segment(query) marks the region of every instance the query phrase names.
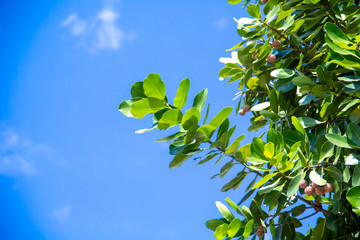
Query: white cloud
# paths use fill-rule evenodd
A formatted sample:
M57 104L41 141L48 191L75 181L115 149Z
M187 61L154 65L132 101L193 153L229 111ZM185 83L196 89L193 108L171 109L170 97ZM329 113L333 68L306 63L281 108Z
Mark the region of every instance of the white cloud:
M44 145L40 144L36 144L30 141L23 138L16 133L12 129L7 129L0 132L0 174L11 176L18 175L20 174L29 176L34 175L39 171L36 168L35 163L44 156L50 152L50 148Z
M61 26L68 26L74 36L81 35L85 33L88 27L87 23L83 20L76 15L78 14L73 13L61 23Z
M218 19L213 22L213 25L217 28L221 30L226 28L228 25L228 19L224 17L219 19Z
M112 9L113 8L105 8L101 10L102 11L98 14L98 18L100 22L100 26L97 31L97 35L98 39L97 42L97 46L100 48L110 48L117 49L119 48L124 36L123 31L118 28L117 27L115 23L118 16Z
M72 35L78 38L81 42L85 42L86 48L92 51L100 49L111 49L116 50L120 48L125 40L130 41L132 40L134 35L133 33L125 34L123 30L118 26L117 21L119 17L118 13L115 11L113 5L119 0L108 0L104 1L105 7L101 8L97 14L93 17L87 20L80 18L77 13L73 13L68 16L60 25L69 29Z
M61 223L63 223L71 216L72 210L70 206L68 205L64 205L66 206L61 207L63 208L55 209L53 212L54 217Z

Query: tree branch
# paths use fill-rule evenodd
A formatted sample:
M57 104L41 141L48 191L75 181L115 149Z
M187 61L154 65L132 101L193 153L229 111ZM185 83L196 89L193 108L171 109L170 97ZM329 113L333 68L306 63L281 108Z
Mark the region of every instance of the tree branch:
M328 0L324 0L326 4L329 9L331 16L333 17L336 24L339 28L343 28L342 27L337 18Z

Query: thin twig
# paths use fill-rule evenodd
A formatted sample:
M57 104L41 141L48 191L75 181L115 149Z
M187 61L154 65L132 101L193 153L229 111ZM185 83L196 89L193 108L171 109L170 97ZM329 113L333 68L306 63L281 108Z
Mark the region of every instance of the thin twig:
M290 40L282 33L277 29L265 22L260 19L259 19L260 21L275 32L279 35L286 40L289 40L290 45L294 48L295 48L300 52L304 54L305 54L305 51L300 48Z
M328 0L324 0L326 4L329 9L330 13L334 19L334 20L336 24L339 28L343 28L342 27L337 18Z

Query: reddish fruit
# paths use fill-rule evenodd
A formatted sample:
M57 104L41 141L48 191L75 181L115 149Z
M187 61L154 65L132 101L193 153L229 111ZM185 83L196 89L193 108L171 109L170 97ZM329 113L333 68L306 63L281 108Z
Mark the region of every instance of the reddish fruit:
M272 46L276 49L280 47L280 41L279 40L275 40L272 42Z
M261 0L261 4L266 4L268 1L269 0Z
M242 116L246 115L245 114L245 113L244 109L240 109L242 110L239 110L239 114Z
M315 188L315 191L316 195L321 196L322 194L323 196L325 192L324 188L319 186L320 187Z
M315 205L317 206L321 206L322 205L320 201L319 200L315 200Z
M263 238L262 237L264 233L264 229L263 226L259 226L259 227L256 234L259 238Z
M248 105L244 105L243 109L245 112L249 112L251 109L252 108Z
M271 63L275 63L276 61L276 56L272 54L271 53L268 57L268 62Z
M252 55L252 59L255 60L257 59L257 52L254 52Z
M313 182L312 182L311 186L313 186L311 187L315 189L319 187L318 185Z
M324 186L325 193L326 192L332 192L333 191L333 187L332 184L328 183L327 182Z
M308 187L308 182L305 180L301 180L299 184L299 187L303 189L306 189L304 188Z
M309 187L306 187L304 191L307 196L312 196L314 193L315 191L311 186L307 186Z

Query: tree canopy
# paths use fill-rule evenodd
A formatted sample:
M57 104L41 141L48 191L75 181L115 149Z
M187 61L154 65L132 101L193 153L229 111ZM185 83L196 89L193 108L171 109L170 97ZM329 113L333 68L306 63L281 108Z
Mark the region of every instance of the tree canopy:
M206 109L207 89L201 90L193 99L191 108L184 110L190 83L188 78L181 81L175 97L171 102L166 96L166 87L159 74L151 73L143 81L135 82L130 90L132 99L121 102L119 109L126 117L141 118L148 114L153 114L153 127L138 131L141 133L156 129L162 130L177 127L179 131L156 142L169 142L170 154L174 156L170 164L170 168L178 167L195 155L199 165L210 161L223 162L221 169L214 177L224 177L234 166L241 167L236 176L223 186L222 191L237 190L246 177L250 182L241 201L236 203L227 198L227 206L220 202L215 203L222 216L208 221L205 226L214 231L215 239L232 239L263 238L267 232L275 239L351 239L360 238L360 62L360 10L359 1L351 0L227 0L231 5L240 4L247 9L249 16L236 19L238 35L242 38L231 50L231 57L219 59L225 66L219 71L220 80L226 80L240 90L236 95L238 102L237 107L226 107L209 120L209 104ZM252 114L249 132L267 128L267 133L254 138L250 144L240 144L246 135L233 136L235 128L227 118L234 111L240 115ZM301 220L312 217L317 225L306 232L296 231L302 225ZM242 205L248 199L252 201L248 206Z

